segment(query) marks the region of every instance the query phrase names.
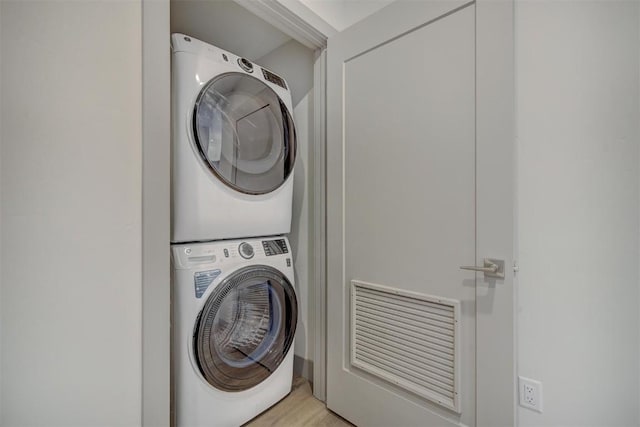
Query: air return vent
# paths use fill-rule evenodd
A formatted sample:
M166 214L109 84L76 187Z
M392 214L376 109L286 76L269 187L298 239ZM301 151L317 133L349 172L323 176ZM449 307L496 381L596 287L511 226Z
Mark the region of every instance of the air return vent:
M351 364L356 367L447 408L459 412L459 386L458 349L459 330L458 319L460 308L460 302L357 281L351 281L351 340Z

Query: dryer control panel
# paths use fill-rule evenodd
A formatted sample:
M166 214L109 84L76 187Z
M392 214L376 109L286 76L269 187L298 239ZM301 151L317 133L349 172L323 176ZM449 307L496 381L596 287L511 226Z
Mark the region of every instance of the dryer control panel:
M285 254L289 253L286 241L283 239L278 239L274 240L268 240L262 241L263 248L266 256L271 256Z

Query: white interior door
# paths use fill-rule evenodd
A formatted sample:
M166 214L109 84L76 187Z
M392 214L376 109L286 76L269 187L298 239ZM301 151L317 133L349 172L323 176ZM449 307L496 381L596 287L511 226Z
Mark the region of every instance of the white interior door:
M327 407L360 426L513 425L513 339L512 274L508 271L505 279L489 279L458 268L462 265L477 265L485 258L499 258L511 267L512 255L512 243L511 216L490 233L482 228L493 226L493 221L480 222L481 218L499 213L513 202L509 187L498 188L504 199L489 206L479 200L495 182L510 181L510 137L503 137L500 144L483 144L488 135L483 126L496 118L485 117L491 101L483 92L490 79L479 81L478 60L479 32L489 20L482 14L482 23L476 28L479 10L474 1L397 2L328 41L328 195L327 250L328 282ZM492 170L496 158L506 164ZM498 320L502 328L491 331Z

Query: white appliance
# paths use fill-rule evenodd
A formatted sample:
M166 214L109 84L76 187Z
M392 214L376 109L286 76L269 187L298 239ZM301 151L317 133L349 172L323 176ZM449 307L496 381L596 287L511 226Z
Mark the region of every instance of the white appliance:
M239 426L270 407L289 393L292 385L293 365L293 343L297 322L297 300L294 288L294 273L289 243L285 236L277 237L172 245L173 282L172 361L174 415L176 427L219 426Z
M290 232L292 209L293 171L296 155L296 137L292 113L291 95L284 79L274 73L235 55L183 34L172 34L172 219L171 242L207 241L221 239L282 234Z

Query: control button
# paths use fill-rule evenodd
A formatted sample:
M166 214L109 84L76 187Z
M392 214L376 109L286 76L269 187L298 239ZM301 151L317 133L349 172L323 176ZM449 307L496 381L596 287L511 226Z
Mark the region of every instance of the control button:
M291 267L291 260L292 259L288 258L287 257L286 262L287 267Z
M251 62L244 58L239 58L238 61L239 66L245 71L251 73L253 72L253 65Z
M226 54L222 54L222 56L225 62L228 62L228 58Z
M191 254L192 251L191 248L186 248L184 252L188 255Z
M229 253L228 249L225 248L223 252L224 252L224 256L227 258L229 257Z
M242 257L246 259L251 259L254 255L254 250L250 243L244 242L239 245L239 252Z

